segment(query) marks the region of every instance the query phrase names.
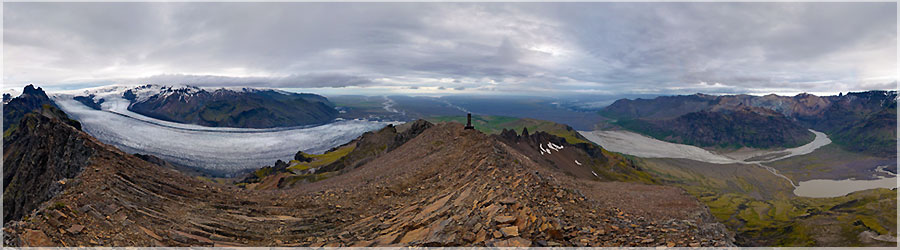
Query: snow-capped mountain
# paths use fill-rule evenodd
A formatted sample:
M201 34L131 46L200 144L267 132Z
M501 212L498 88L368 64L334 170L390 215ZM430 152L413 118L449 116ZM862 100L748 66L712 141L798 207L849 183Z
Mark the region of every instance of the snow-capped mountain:
M339 115L333 104L324 97L314 94L294 93L270 89L238 88L203 88L192 86L176 86L147 84L139 86L108 86L68 92L76 100L95 109L107 109L133 112L149 117L166 121L214 127L260 128L290 127L323 124L333 120ZM121 99L127 100L124 106L120 103ZM109 103L115 99L116 103Z

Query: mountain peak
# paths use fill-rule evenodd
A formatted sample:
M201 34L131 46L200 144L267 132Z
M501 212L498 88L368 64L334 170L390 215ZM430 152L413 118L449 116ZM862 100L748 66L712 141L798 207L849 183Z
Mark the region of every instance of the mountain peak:
M33 96L37 98L44 99L49 99L46 93L43 89L39 87L35 88L32 84L28 84L30 85L25 86L23 90L22 95Z

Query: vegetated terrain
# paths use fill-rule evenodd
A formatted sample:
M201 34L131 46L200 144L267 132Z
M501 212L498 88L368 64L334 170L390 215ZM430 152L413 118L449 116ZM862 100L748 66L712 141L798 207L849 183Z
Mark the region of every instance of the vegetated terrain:
M487 134L500 134L504 129L520 131L524 128L530 131L543 131L566 139L568 143L576 144L581 143L589 143L586 139L582 138L574 129L566 125L549 121L526 118L520 118L503 116L485 115L472 115L472 123L475 129L483 132ZM434 116L426 119L433 122L454 122L466 124L467 120L467 116Z
M389 125L379 130L365 133L359 137L343 145L334 148L322 154L308 154L301 151L297 152L293 160L286 163L279 160L274 165L261 168L244 177L237 185L251 189L281 189L290 188L296 185L319 181L354 169L399 147L433 125L423 120L416 121L398 126Z
M831 144L818 149L809 154L791 157L784 159L768 163L765 165L778 169L778 171L795 181L803 181L815 179L849 179L851 178L860 180L877 178L875 170L876 166L886 166L885 170L896 173L897 169L897 161L896 157L880 157L846 150L839 145Z
M732 240L718 220L737 233L737 244L751 246L895 246L889 235L896 235L896 190L876 189L828 199L795 197L789 183L761 168L750 165L722 165L675 159L644 159L613 153L587 142L567 126L537 120L474 116L476 130L464 130L459 122L431 124L422 120L367 133L353 141L321 154L296 153L293 160L260 169L235 185L228 180L192 177L169 168L165 162L151 156L133 156L104 144L68 124L55 111L25 115L17 129L4 136L4 174L4 211L13 211L4 228L6 246L518 246L731 246ZM465 118L461 116L439 118L457 121Z
M605 180L631 181L645 183L654 183L647 174L630 168L620 168L631 165L629 160L625 156L607 151L584 140L567 126L546 121L528 119L488 116L488 117L474 116L482 121L489 121L481 125L494 124L513 128L522 128L524 139L520 140L515 131L493 126L502 130L491 130L486 126L481 126L481 131L490 130L492 135L499 136L500 140L515 148L519 148L528 155L534 158L548 158L541 162L558 169L565 169L577 172L582 176ZM273 166L262 168L245 177L236 184L251 189L282 189L305 183L319 181L354 169L373 159L393 150L434 125L424 119L396 126L389 125L378 131L367 132L355 140L321 154L309 154L299 151L295 159L288 162L277 161ZM549 152L550 145L539 145L538 141L545 141L573 148L554 155ZM458 117L445 117L439 120L455 121ZM548 152L545 157L540 148L546 148ZM528 134L528 127L537 132ZM573 155L568 152L580 152Z
M661 140L704 147L733 148L749 147L754 148L787 148L799 146L810 142L814 139L815 135L798 124L790 121L781 114L765 109L759 108L743 107L737 109L714 112L705 110L686 114L673 119L663 120L648 120L642 119L620 120L614 123L627 129L654 137Z
M4 225L4 245L11 246L383 246L387 245L444 246L474 245L479 246L728 246L732 243L727 233L697 201L678 188L598 179L575 169L550 167L524 148L511 147L516 140L526 140L546 146L562 140L545 134L536 137L506 133L505 139L470 130L457 123L438 124L424 130L398 147L344 173L292 189L259 191L204 181L121 152L54 118L29 114L20 124L31 124L10 134L4 150L4 169L14 168L21 175L52 171L65 166L27 159L75 160L85 158L74 174L37 180L54 188L40 190L37 195L50 199L28 201L39 206ZM623 169L624 176L639 170L629 163L597 158L608 170ZM33 178L17 178L4 189L33 190ZM552 148L553 154L591 156L585 153L560 152L585 149L567 144ZM60 151L80 158L54 158ZM295 158L305 161L311 156L300 154Z
M874 113L842 128L833 130L833 141L850 151L855 152L862 152L881 157L892 157L896 158L897 153L896 149L897 135L896 131L897 123L897 117L896 102L893 102L890 107Z
M342 114L338 116L347 119L361 119L397 121L410 121L436 115L458 115L465 114L465 111L442 99L437 97L415 96L370 96L348 95L329 96L329 100L333 101Z
M736 233L736 244L743 246L895 246L897 230L897 190L877 189L855 192L845 196L832 198L810 198L794 196L792 186L784 180L757 166L738 164L715 164L683 159L659 159L639 159L636 163L662 183L682 187L709 207L715 217Z
M474 114L483 115L490 115L523 118L528 118L549 121L567 125L579 130L589 130L594 129L595 125L606 119L595 112L590 112L580 111L564 105L565 100L561 100L557 98L526 96L447 96L441 98Z
M488 97L455 95L453 96L434 97L412 96L330 96L329 98L343 113L339 116L347 119L364 118L369 119L407 121L418 119L428 119L432 117L459 116L469 113L486 116L498 116L539 119L569 125L577 129L587 130L592 128L599 122L606 119L594 112L579 110L575 107L564 105L562 101L553 98L535 97L517 97L495 96Z
M244 88L240 90L222 89L208 90L195 87L172 87L152 85L144 85L124 92L123 97L132 102L127 110L150 117L167 121L217 127L264 128L300 126L322 124L329 122L336 118L338 113L333 104L324 97L313 94L302 94L271 90L265 90ZM96 103L91 107L98 107L102 99L90 101L94 96L80 97L82 103Z
M792 96L768 95L764 96L734 95L715 96L702 94L658 97L653 99L620 99L599 112L603 116L614 119L613 123L663 140L678 141L699 146L707 146L719 139L740 138L769 138L771 143L754 142L735 144L739 146L762 147L779 147L778 141L791 145L801 142L806 138L795 127L808 128L826 133L839 145L849 151L884 157L889 157L896 154L896 107L897 91L874 91L855 92L833 96L818 96L807 94ZM727 119L735 113L746 113L734 111L749 108L762 116L751 119ZM727 129L708 129L704 125L717 120L728 120ZM761 110L767 110L784 116L792 125ZM787 133L780 139L771 140L780 136L781 130L770 130L776 128L787 129ZM774 120L770 122L759 122L763 117ZM704 133L697 134L702 129ZM694 129L680 129L685 127Z

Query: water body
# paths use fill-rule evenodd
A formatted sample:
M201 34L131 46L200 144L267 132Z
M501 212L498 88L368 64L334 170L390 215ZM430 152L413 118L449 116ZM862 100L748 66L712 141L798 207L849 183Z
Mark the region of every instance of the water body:
M764 164L765 163L785 159L790 157L808 154L823 146L830 144L831 140L822 132L811 130L816 136L813 141L800 147L792 148L767 154L779 156L770 159L755 161L748 161L730 158L695 146L666 142L628 131L577 131L583 136L593 142L598 144L611 151L649 158L677 158L688 159L717 164L725 164L734 163L754 165L765 169L775 175L788 181L795 188L794 195L805 197L833 197L842 196L857 191L875 188L890 188L897 187L896 176L888 178L881 176L874 180L816 180L804 181L796 184L789 178L781 174L775 169ZM875 171L888 172L881 167Z
M290 160L298 150L310 153L320 153L350 141L365 132L379 129L394 122L385 122L361 120L344 120L318 126L308 127L262 129L209 127L163 121L127 111L127 100L110 96L106 96L101 110L92 109L73 99L71 94L55 94L52 98L62 110L82 123L83 130L102 142L115 146L128 153L152 154L176 164L208 170L212 173L225 175L272 164L277 160Z
M851 179L841 180L831 180L819 179L800 182L796 189L794 190L794 194L798 196L819 198L843 196L853 192L878 188L896 188L898 184L896 176L888 178L884 177L880 177L879 179L871 180L855 180Z
M894 188L898 187L897 178L897 174L884 170L889 166L877 166L873 171L877 174L873 174L874 180L857 180L853 179L837 180L833 180L819 179L801 182L799 186L794 190L794 194L798 196L809 197L833 197L842 196L853 192L877 188Z

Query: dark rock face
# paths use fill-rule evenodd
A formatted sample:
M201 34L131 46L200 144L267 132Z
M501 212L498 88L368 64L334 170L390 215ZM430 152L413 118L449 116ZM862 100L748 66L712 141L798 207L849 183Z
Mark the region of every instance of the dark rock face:
M396 135L394 140L388 150L392 150L396 148L405 143L411 139L422 133L426 130L434 126L434 124L424 120L421 119L414 121L408 129Z
M145 100L138 100L135 94L129 90L124 94L124 98L133 101L128 109L134 112L154 118L175 122L217 127L265 128L298 126L323 124L331 121L337 117L338 111L334 109L334 105L324 97L313 94L302 94L282 92L271 90L263 90L247 89L240 91L221 89L210 91L193 87L185 88L163 88L162 92L152 96ZM141 86L145 88L150 86Z
M277 160L273 166L265 166L255 171L244 176L244 178L237 183L253 183L260 182L264 177L275 174L287 172L287 168L289 164L281 160Z
M101 109L101 105L104 101L104 99L96 100L94 100L95 96L93 95L89 95L91 96L77 96L73 98L73 99L82 103L83 104L96 110L100 110Z
M500 137L510 141L518 141L519 137L515 131L513 130L509 130L504 128L499 135Z
M285 171L288 166L289 165L285 162L281 160L277 160L275 164L274 165L274 169L281 172Z
M158 166L165 167L172 169L173 169L177 168L170 163L154 155L147 154L143 154L135 153L137 154L132 154L136 157L143 160Z
M3 211L4 221L18 220L36 208L41 203L50 199L63 190L67 186L72 184L66 180L75 177L89 164L88 160L94 152L93 148L86 147L84 138L77 129L55 118L48 117L37 113L31 113L22 118L16 130L4 139L4 177Z
M24 89L22 94L6 103L3 108L4 117L3 122L3 130L6 131L11 127L18 125L20 120L27 114L33 112L42 112L48 115L56 117L80 130L81 126L77 121L69 119L67 115L58 109L41 88L36 88L32 85L28 85Z
M310 162L312 159L308 157L306 157L302 151L299 151L295 154L294 159L295 160L302 162Z

